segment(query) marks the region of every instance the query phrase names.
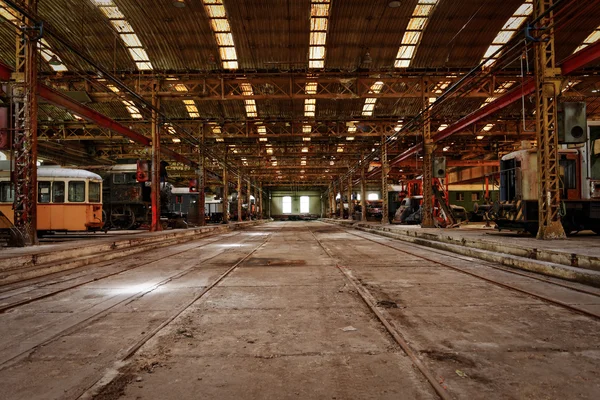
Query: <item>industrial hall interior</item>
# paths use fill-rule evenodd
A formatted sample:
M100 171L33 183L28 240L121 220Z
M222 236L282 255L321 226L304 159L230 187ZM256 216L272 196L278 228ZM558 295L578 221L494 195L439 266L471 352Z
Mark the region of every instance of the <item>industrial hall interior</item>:
M322 400L600 399L600 0L0 0L0 398L9 400L296 399Z

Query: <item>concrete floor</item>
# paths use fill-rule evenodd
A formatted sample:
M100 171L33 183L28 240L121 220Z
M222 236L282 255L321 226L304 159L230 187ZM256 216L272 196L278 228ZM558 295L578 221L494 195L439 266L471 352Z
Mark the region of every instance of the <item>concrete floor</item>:
M395 333L402 338L450 398L481 399L600 399L600 320L497 284L509 285L600 315L600 290L568 282L568 288L499 270L466 258L320 222L278 222L198 240L31 281L0 287L0 307L10 307L0 315L0 392L5 399L74 399L78 398L121 399L427 399L439 397L429 383L357 292L364 290ZM473 273L499 283L489 282L451 268ZM350 281L343 271L356 279Z

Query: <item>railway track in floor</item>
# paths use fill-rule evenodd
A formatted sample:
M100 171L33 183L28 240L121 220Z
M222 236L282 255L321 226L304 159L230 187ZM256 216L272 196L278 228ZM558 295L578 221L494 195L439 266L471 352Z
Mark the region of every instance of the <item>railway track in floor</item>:
M443 400L451 400L452 396L445 390L435 377L432 371L420 360L416 351L411 348L405 337L391 322L392 318L383 310L378 307L376 301L369 291L354 277L350 271L342 266L339 259L334 255L332 251L323 244L312 230L308 229L314 239L317 243L335 264L336 268L342 272L345 277L358 293L366 305L381 323L390 335L410 359L413 364L421 373L429 383L438 396Z
M124 258L132 257L127 254L120 258L115 258L108 261L91 264L41 277L27 279L16 283L0 286L0 315L15 308L57 295L93 282L95 282L112 277L146 266L151 263L161 260L165 256L158 256L154 259L143 259L126 266L121 266L117 265L112 271L105 271L98 276L94 276L96 268L103 268L107 264L114 264ZM175 256L193 250L204 247L219 241L240 235L242 233L238 232L205 243L170 254L169 256ZM69 285L37 295L33 293L37 291L42 291L46 288L64 284L72 281L76 281ZM80 274L90 272L88 277ZM39 283L32 286L32 281ZM49 277L54 278L48 282Z
M367 306L382 324L390 335L408 356L416 367L424 376L441 399L446 400L454 398L442 386L433 372L422 362L418 352L411 347L409 338L398 328L393 319L384 307L380 306L375 297L363 283L355 277L351 268L346 267L340 258L318 238L314 232L309 229L316 242L331 259L358 293ZM342 228L330 226L334 229L386 247L410 256L417 257L424 260L479 279L491 284L522 294L528 295L548 303L562 307L570 311L582 314L595 319L600 319L600 314L583 309L553 298L536 293L496 280L423 256L419 254L401 249L387 243L348 231ZM520 272L494 266L486 262L480 264L505 272L542 282L550 285L554 285L580 293L600 298L599 293L559 282L529 275ZM441 256L450 257L462 260L481 262L478 260L439 251L432 251ZM432 249L420 246L428 251Z
M108 369L108 372L83 391L77 398L79 400L93 399L98 393L116 377L116 373L121 365L128 360L143 346L195 303L205 296L212 289L235 270L244 262L250 258L253 254L268 243L273 234L266 234L266 238L262 242L215 279L200 292L189 301L178 308L158 326L148 332L141 338L126 349L118 354L113 367Z
M468 270L426 257L416 253L401 249L386 242L394 242L393 239L382 238L382 240L376 240L363 235L360 235L343 228L335 227L337 229L348 234L386 247L407 255L418 257L424 260L461 273L477 278L506 289L528 295L544 301L596 319L600 319L600 313L587 310L551 297L512 285L506 282L486 277ZM575 291L596 298L600 298L600 291L595 291L590 288L586 288L561 282L557 279L550 279L498 266L488 262L447 252L441 251L418 245L413 244L412 246L424 249L428 252L455 259L472 262L476 262L479 265L505 273L541 282L553 286Z
M10 367L33 353L38 349L48 345L67 335L72 334L87 327L121 306L125 306L173 281L180 279L200 269L198 264L174 273L115 302L87 315L82 319L41 340L32 342L25 348L21 348L9 353L0 359L0 371ZM216 285L259 249L267 243L272 234L265 233L266 238L245 255L228 268L183 306L178 308L166 318L163 322L153 329L145 333L145 335L117 356L118 362L124 361L132 355L145 343L149 340L184 311L201 298ZM83 285L75 285L68 290L79 289ZM210 258L218 257L220 253ZM221 241L218 239L210 243ZM188 249L183 252L192 250Z

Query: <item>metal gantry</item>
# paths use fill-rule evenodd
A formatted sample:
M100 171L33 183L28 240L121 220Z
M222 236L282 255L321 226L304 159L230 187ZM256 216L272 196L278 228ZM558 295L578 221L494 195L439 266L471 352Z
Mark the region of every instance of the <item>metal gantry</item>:
M14 114L13 152L15 185L14 208L14 224L19 234L17 238L18 245L23 246L33 245L37 243L37 128L38 124L37 85L38 63L37 44L42 35L41 27L35 25L27 18L19 13L18 20L20 27L17 31L16 50L16 70L13 76L14 80L12 92L12 98ZM35 13L37 9L37 0L25 0L24 5L29 12Z
M554 4L554 0L534 0L534 17L540 18L538 36L534 44L535 58L536 92L536 120L537 124L538 164L537 178L539 187L538 198L539 229L537 235L538 239L560 239L566 237L559 212L560 208L560 184L558 152L557 97L560 93L561 77L560 79L561 70L556 68L553 13L551 9Z

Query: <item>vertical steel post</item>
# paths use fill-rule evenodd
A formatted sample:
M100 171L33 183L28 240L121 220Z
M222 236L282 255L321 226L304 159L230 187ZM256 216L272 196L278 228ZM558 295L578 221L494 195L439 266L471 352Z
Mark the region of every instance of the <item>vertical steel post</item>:
M343 182L340 178L339 189L340 196L339 207L339 217L340 219L344 219L344 199L343 186Z
M423 175L422 188L423 194L422 215L421 228L435 228L433 216L433 180L432 176L433 166L433 157L434 145L431 136L431 121L429 109L428 97L423 97L423 106L425 110L423 116L423 147L424 151L423 158Z
M242 222L242 204L243 200L242 189L242 178L241 173L238 174L237 187L237 220L238 222Z
M199 149L198 177L197 178L198 202L197 209L199 221L198 221L200 226L206 226L205 211L206 198L205 195L205 183L206 179L205 166L205 127L206 126L202 125L201 132L201 141Z
M534 14L535 18L542 17L539 23L540 28L534 45L536 86L536 121L538 150L537 154L538 168L537 174L538 184L538 210L539 226L537 234L537 239L562 239L566 237L559 212L561 200L560 196L558 148L557 114L558 96L560 95L561 73L560 69L556 67L555 57L554 18L552 10L544 16L545 12L553 6L555 0L534 0Z
M263 200L264 202L263 195L263 185L261 181L259 184L258 200L259 198L259 206L258 211L259 219L263 219L264 218L263 209Z
M387 148L387 139L385 135L382 135L381 140L381 183L382 205L382 215L381 224L388 224L389 222L388 209L389 211L388 196L388 188L387 179L389 171L388 157Z
M228 176L227 165L223 163L223 222L229 224L229 203L228 196L229 198ZM227 149L226 147L225 156L225 161L227 158Z
M160 142L159 119L158 110L160 106L160 100L157 94L159 87L159 83L155 82L152 85L152 105L153 107L151 119L151 134L152 144L151 155L152 159L151 172L151 222L150 231L154 232L162 230L160 219L161 210L160 209L161 186L160 177Z
M38 52L37 45L41 32L28 18L19 14L16 19L20 27L17 31L16 46L16 67L13 76L15 81L12 92L14 108L14 119L15 125L13 141L14 162L15 166L14 181L15 190L14 201L14 224L20 234L17 238L17 246L37 245L37 128L38 124L37 117L38 112L37 95ZM25 0L24 5L32 14L37 12L37 0Z
M361 222L367 222L366 198L367 196L366 191L367 193L366 184L366 170L367 166L365 162L364 155L364 151L361 155L361 201L360 199L361 205Z
M353 186L352 188L353 183L352 180L353 178L351 173L348 178L347 194L348 200L348 220L353 220L353 208L354 210L352 199Z
M337 216L337 198L336 200L337 192L335 182L336 181L332 181L332 187L333 191L332 196L332 218L336 218Z
M251 219L251 213L252 209L251 204L251 196L252 190L251 181L249 178L247 181L247 220L250 221Z

